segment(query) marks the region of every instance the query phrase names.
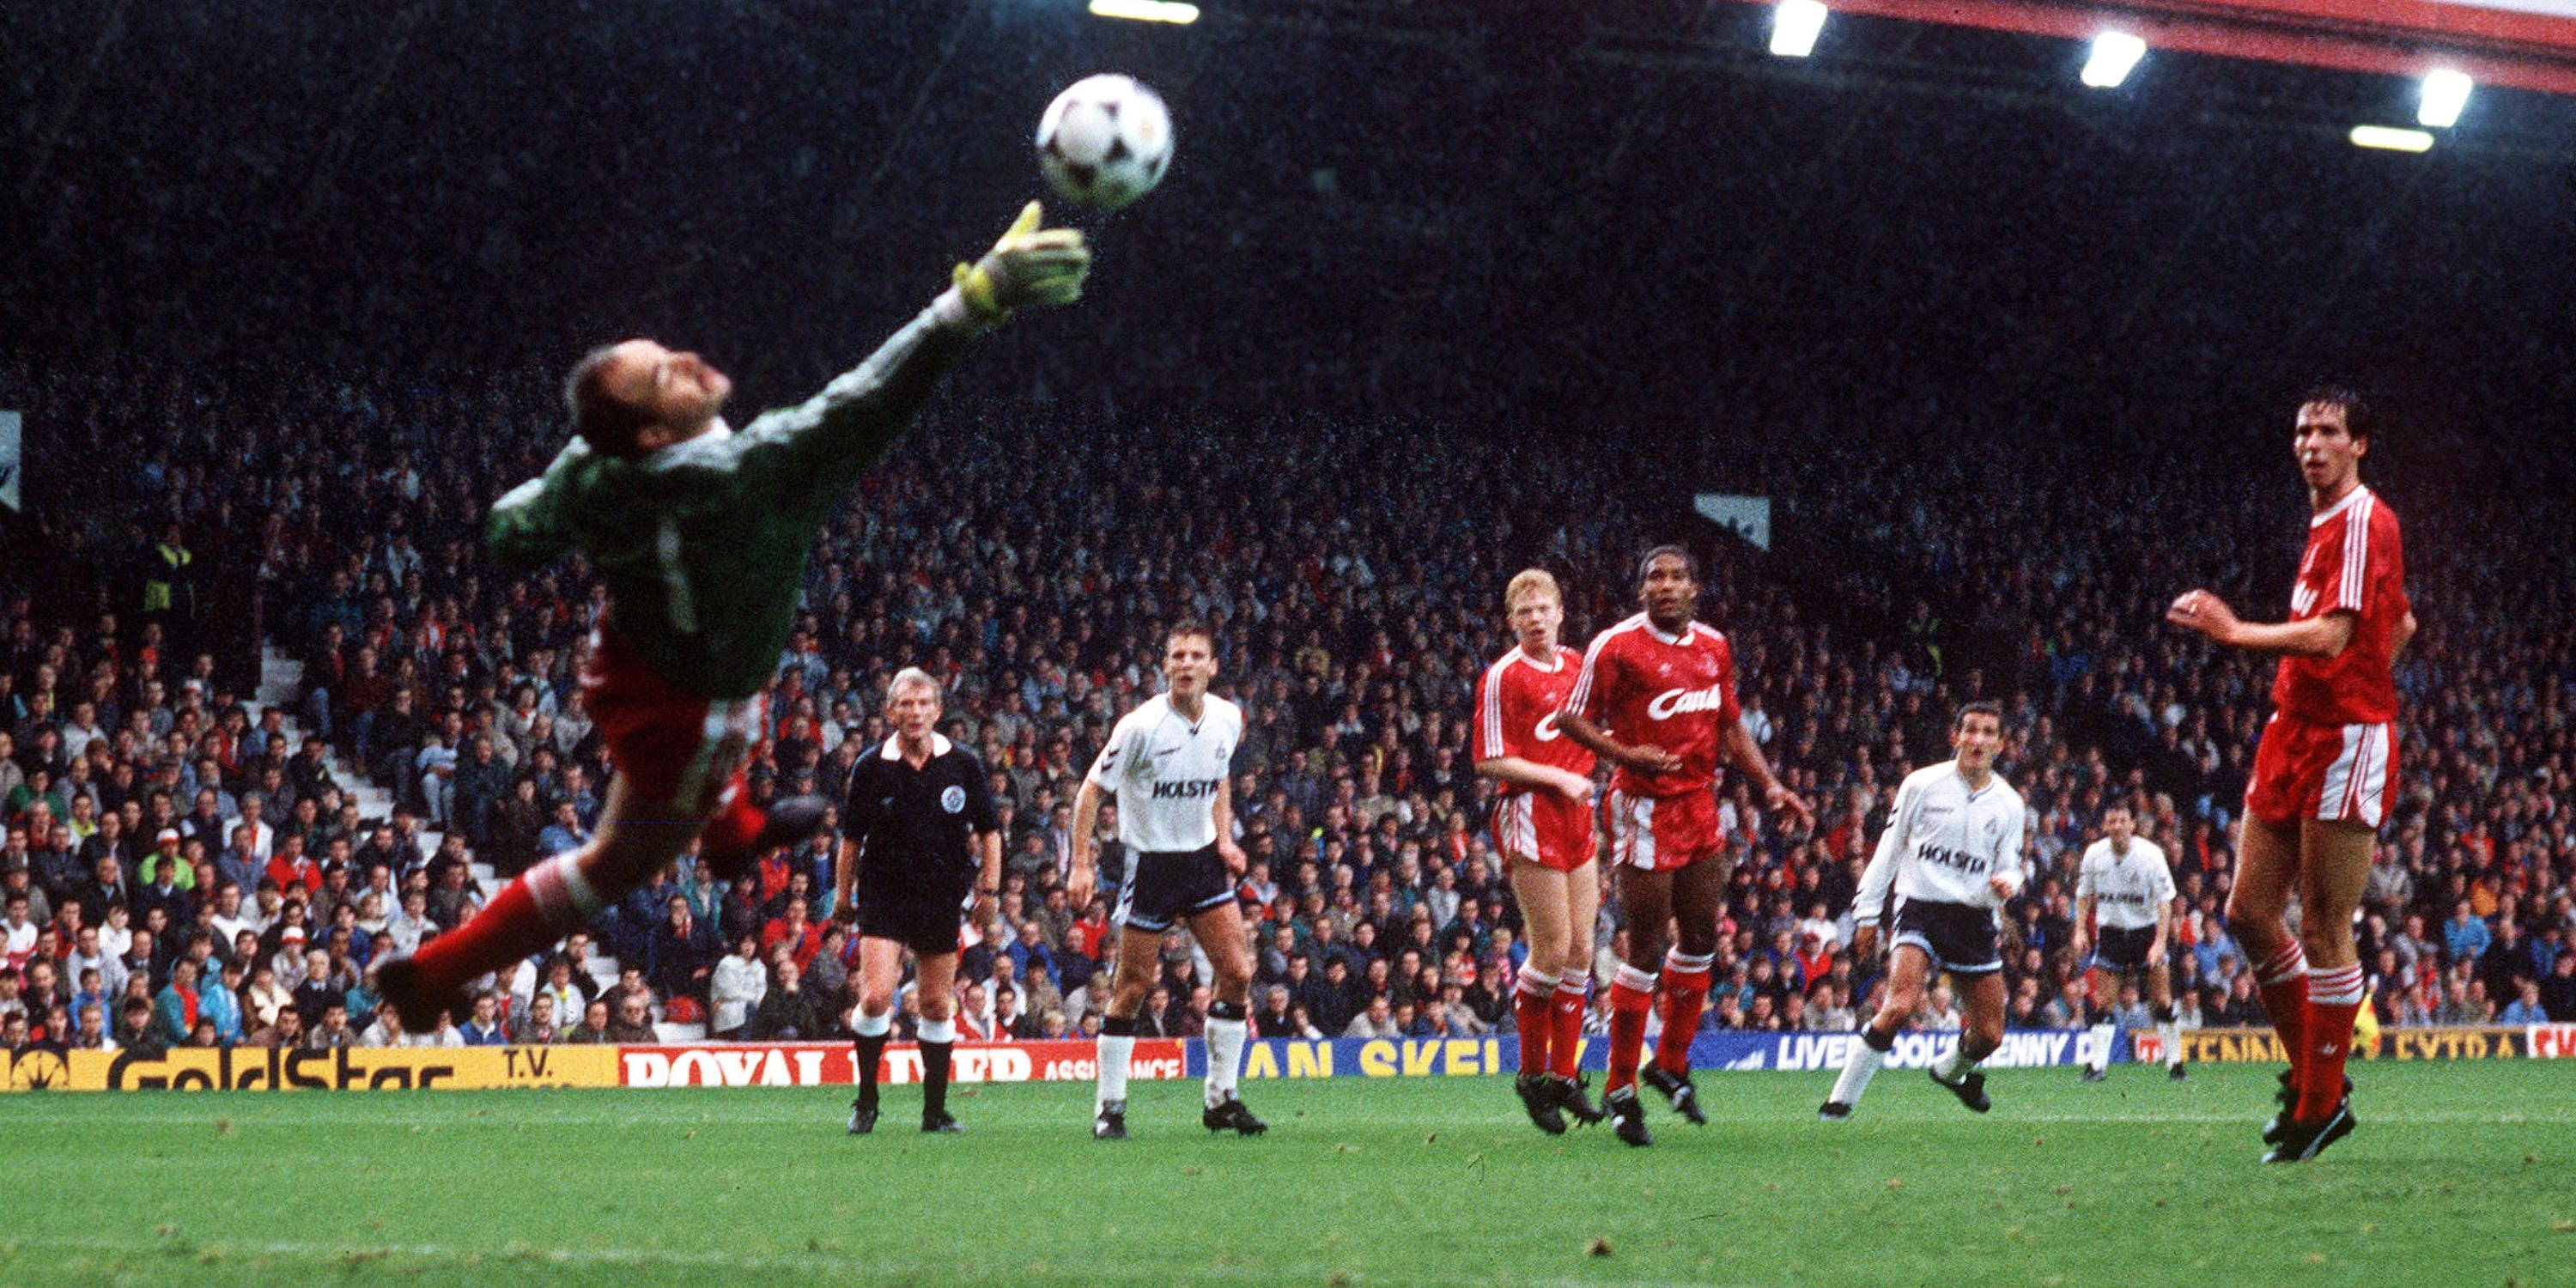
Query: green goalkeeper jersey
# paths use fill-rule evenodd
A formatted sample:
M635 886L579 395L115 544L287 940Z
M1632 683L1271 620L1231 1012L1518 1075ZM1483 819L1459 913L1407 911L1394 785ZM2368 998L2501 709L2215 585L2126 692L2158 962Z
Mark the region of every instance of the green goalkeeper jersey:
M486 529L492 556L506 568L533 569L577 548L598 566L609 591L608 623L657 675L673 685L717 702L747 698L765 687L787 638L811 548L823 520L857 479L910 423L971 333L941 325L927 309L864 361L801 406L767 412L736 433L719 428L631 461L598 454L576 438L539 477L521 484L495 503Z

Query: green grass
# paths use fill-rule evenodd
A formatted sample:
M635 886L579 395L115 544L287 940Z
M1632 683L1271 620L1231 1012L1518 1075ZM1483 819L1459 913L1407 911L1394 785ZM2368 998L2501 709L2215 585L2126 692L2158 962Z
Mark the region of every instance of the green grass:
M1196 1125L1196 1083L1138 1084L1124 1147L1087 1140L1088 1087L1057 1084L960 1090L967 1135L929 1139L907 1129L916 1091L893 1088L880 1135L845 1137L846 1092L751 1090L26 1095L0 1100L0 1164L13 1183L0 1228L0 1285L133 1284L820 1284L1887 1285L2490 1285L2576 1282L2576 1067L2533 1063L2407 1064L2363 1066L2360 1130L2312 1166L2259 1168L2255 1136L2272 1084L2268 1068L2204 1066L2181 1087L2134 1065L2091 1087L2065 1069L1993 1074L1994 1113L1977 1119L1911 1072L1884 1073L1854 1121L1816 1122L1827 1075L1701 1074L1715 1122L1697 1130L1650 1106L1657 1146L1629 1151L1600 1128L1550 1140L1527 1127L1503 1078L1252 1083L1246 1098L1274 1124L1266 1139L1212 1139Z

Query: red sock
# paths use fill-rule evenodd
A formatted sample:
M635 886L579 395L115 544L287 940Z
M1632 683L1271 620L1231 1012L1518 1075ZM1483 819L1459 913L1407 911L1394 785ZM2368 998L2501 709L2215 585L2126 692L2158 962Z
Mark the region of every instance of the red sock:
M1550 1067L1553 1026L1551 1010L1556 984L1553 974L1542 975L1532 967L1524 966L1519 974L1513 1002L1516 1028L1520 1044L1519 1071L1525 1075L1547 1072Z
M2363 973L2357 963L2351 966L2310 970L2303 1024L2305 1056L2296 1075L2299 1096L2294 1117L2305 1122L2317 1122L2332 1114L2343 1096L2342 1085L2355 1019L2363 998Z
M1609 994L1611 1007L1609 1065L1605 1091L1614 1092L1634 1085L1642 1055L1647 1016L1653 1006L1656 976L1622 964Z
M1710 986L1710 956L1687 956L1674 952L1668 953L1662 975L1663 998L1662 1003L1663 1022L1654 1058L1658 1068L1672 1074L1686 1074L1690 1068L1689 1055Z
M718 811L700 833L704 854L710 859L710 866L722 874L726 868L746 864L756 856L748 852L767 820L766 812L751 802L746 775L738 771L720 798Z
M2291 1066L2293 1087L2298 1085L2300 1069L2305 1062L2306 1052L2302 1042L2309 984L2307 963L2299 942L2294 938L2256 967L2257 988Z
M1552 1073L1570 1079L1579 1076L1582 1045L1582 1025L1586 1011L1588 972L1571 967L1563 972L1555 992L1551 1018L1553 1026L1551 1053Z
M413 955L422 987L433 994L453 990L495 969L553 945L586 922L605 902L573 863L577 852L568 852L543 861L509 883L483 910L459 927L430 939Z

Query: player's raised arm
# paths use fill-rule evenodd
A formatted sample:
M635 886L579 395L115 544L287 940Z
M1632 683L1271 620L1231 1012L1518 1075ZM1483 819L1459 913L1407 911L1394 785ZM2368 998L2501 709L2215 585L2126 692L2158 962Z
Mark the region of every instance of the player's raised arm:
M2241 620L2224 600L2206 590L2195 589L2178 596L2166 613L2168 623L2203 633L2219 644L2261 653L2324 658L2337 656L2351 643L2358 615L2352 610L2335 610L2307 620L2277 623L2254 623Z
M805 404L763 415L745 430L745 464L774 466L772 478L835 496L880 457L915 416L971 338L1007 319L1017 308L1057 306L1077 300L1089 266L1089 252L1078 229L1041 229L1042 208L1031 201L994 247L975 263L957 265L949 288L858 366L836 378Z

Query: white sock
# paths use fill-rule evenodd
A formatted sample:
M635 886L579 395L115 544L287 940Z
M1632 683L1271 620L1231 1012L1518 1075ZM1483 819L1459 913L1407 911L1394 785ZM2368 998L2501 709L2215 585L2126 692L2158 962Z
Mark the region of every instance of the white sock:
M1857 1036L1830 1098L1834 1101L1847 1106L1856 1106L1871 1079L1884 1063L1887 1054L1867 1044L1865 1033Z
M1126 1098L1132 1052L1135 1041L1133 1035L1114 1036L1103 1034L1097 1040L1098 1086L1095 1109L1114 1102L1123 1103Z
M2105 1070L2110 1057L2110 1053L2116 1034L2116 1026L2107 1022L2094 1025L2090 1032L2095 1040L2091 1059L2086 1062L2089 1069L2098 1072Z
M578 864L578 850L559 854L532 867L524 878L529 894L550 928L560 928L567 932L584 924L605 906L605 900Z
M2179 1024L2173 1020L2157 1024L2157 1031L2165 1053L2165 1063L2169 1069L2183 1065L2183 1053L2179 1038Z
M935 1020L925 1019L919 1023L917 1031L918 1040L923 1043L953 1044L956 1039L956 1029L953 1019L943 1019Z
M863 1037L879 1037L887 1035L892 1027L892 1011L871 1016L862 1009L857 1015L852 1025L854 1033Z
M1245 1020L1212 1018L1207 1021L1205 1033L1208 1065L1205 1083L1205 1104L1213 1107L1234 1096L1248 1027Z
M1972 1069L1977 1062L1965 1055L1965 1039L1963 1035L1960 1041L1952 1046L1949 1051L1935 1061L1931 1069L1933 1075L1946 1083L1956 1083Z

